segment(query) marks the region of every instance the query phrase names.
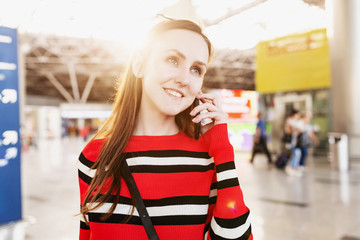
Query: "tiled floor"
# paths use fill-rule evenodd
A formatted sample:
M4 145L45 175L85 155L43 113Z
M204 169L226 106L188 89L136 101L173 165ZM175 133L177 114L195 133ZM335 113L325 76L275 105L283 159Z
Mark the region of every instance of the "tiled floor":
M260 155L256 156L254 166L247 163L248 153L236 153L236 163L240 181L244 194L246 203L251 210L252 218L252 226L255 240L302 240L306 239L319 240L351 240L360 239L360 169L355 169L343 174L331 169L326 161L318 159L309 159L309 166L302 177L290 177L285 172L272 167L268 167L264 156ZM68 240L77 239L79 222L77 216L79 205L77 177L77 157L85 143L81 139L73 138L60 141L55 140L38 143L37 149L33 148L23 153L22 168L24 219L31 223L25 229L25 239L34 240Z

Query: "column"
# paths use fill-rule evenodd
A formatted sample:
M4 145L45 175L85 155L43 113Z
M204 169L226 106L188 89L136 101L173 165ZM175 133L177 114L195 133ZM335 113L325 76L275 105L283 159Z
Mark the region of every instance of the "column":
M331 96L332 94L332 130L335 132L340 132L348 134L349 138L349 143L350 157L360 157L360 123L360 111L359 107L360 99L360 45L360 0L327 0L326 5L326 9L328 16L329 29L328 31L330 43L331 55L332 81Z

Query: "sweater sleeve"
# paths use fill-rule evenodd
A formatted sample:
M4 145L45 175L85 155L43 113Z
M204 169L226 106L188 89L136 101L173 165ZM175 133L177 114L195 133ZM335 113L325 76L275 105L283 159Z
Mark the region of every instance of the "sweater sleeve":
M84 219L80 220L80 227L79 236L79 240L89 240L90 238L90 227L86 224L84 220L82 220Z
M205 142L209 147L209 153L214 159L216 174L214 178L210 193L209 220L210 222L208 226L205 230L205 240L226 239L236 239L251 240L253 239L249 215L250 212L243 199L243 194L240 187L235 166L233 148L228 139L227 124L220 124L215 126L205 133L203 137Z
M105 140L93 140L87 144L81 153L78 160L78 175L80 195L80 199L81 205L85 198L95 170L91 169L92 166L96 160L100 150ZM85 223L85 220L81 214L79 236L79 240L89 240L91 234L90 230L90 226Z
M82 205L82 203L86 195L87 190L89 186L90 185L88 185L91 180L91 179L87 174L91 173L90 172L89 168L86 166L90 161L86 159L83 153L80 154L78 165L78 174L80 193L80 200ZM80 223L79 236L79 240L89 240L90 238L90 229L89 225L87 225L83 216L81 215Z

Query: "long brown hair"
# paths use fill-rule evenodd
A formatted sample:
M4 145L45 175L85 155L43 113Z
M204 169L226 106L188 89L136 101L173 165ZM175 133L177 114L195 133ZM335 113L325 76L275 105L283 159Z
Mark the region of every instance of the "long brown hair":
M91 211L101 206L113 196L116 198L108 212L103 217L103 221L112 215L120 198L121 180L122 177L127 184L128 180L123 173L123 160L124 162L123 152L135 128L136 120L140 107L142 92L142 81L134 75L130 62L125 72L120 80L115 99L113 110L111 115L93 139L98 138L105 138L106 140L100 152L96 162L93 164L92 169L97 169L88 189L86 196L82 204L81 212L86 222L88 222L85 215ZM192 31L202 36L208 45L209 55L209 62L213 52L212 46L208 38L202 33L202 29L192 21L186 20L167 20L157 24L150 30L148 40L145 45L145 49L150 49L151 43L163 33L170 30L177 29L182 29ZM194 137L194 125L191 120L189 113L194 106L192 105L182 112L175 116L175 121L179 129L191 137ZM99 193L110 180L110 187L106 187L106 194ZM130 189L131 196L134 202L133 194Z

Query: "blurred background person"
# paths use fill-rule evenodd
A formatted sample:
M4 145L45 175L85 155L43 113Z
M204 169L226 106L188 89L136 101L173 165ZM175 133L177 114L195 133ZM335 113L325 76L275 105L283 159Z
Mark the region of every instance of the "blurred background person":
M308 154L308 149L311 145L313 142L313 144L318 145L319 144L319 140L315 134L313 130L313 126L311 124L312 114L310 113L305 113L307 114L302 114L300 118L300 124L302 124L303 131L302 131L297 140L298 140L297 145L299 149L300 147L301 153L299 164L299 169L303 171L305 170L306 161Z
M302 126L300 119L299 111L296 109L292 109L290 114L288 118L286 119L284 129L286 138L289 142L290 139L290 147L291 151L290 160L289 164L287 165L285 169L286 173L292 176L300 176L303 174L298 169L299 164L301 155L301 149L297 146L298 138L299 134L303 131ZM290 135L292 137L289 139Z
M254 140L252 152L252 156L250 160L251 163L253 163L254 159L256 153L261 153L259 152L265 153L268 159L268 163L271 164L272 162L271 154L270 153L267 146L266 126L266 124L260 112L258 114L258 121L256 127L256 132L254 136Z
M83 127L79 129L79 136L83 138L84 142L86 142L87 141L90 134L90 130L91 130L89 126L86 124L85 123Z

